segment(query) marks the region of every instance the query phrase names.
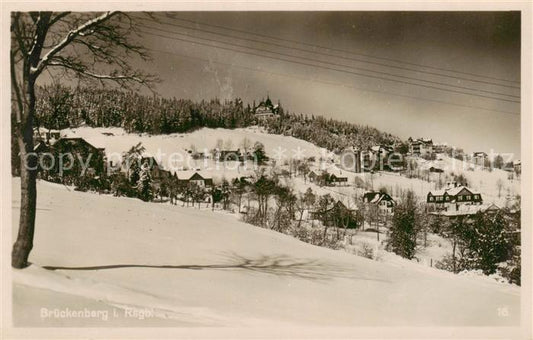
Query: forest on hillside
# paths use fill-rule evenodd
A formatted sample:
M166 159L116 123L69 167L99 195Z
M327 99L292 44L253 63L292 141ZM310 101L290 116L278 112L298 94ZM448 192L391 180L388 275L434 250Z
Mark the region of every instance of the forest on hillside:
M72 88L60 85L48 85L37 89L37 126L52 129L60 129L79 126L83 124L93 127L121 127L131 133L167 134L189 132L203 127L235 129L256 125L263 126L270 133L287 135L307 141L334 152L350 147L366 148L376 144L389 144L399 141L397 137L370 127L312 115L288 113L279 102L275 109L276 116L268 119L258 119L254 114L256 107L263 105L273 107L270 97L258 103L246 104L239 98L223 101L218 98L196 102L187 99L165 98L154 95L144 95L134 92L108 88L82 87Z

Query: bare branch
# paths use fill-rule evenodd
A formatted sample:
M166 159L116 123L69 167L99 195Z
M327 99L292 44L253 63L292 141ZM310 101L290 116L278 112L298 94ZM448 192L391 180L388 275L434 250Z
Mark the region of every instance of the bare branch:
M153 76L144 74L139 71L131 71L131 73L120 73L116 70L106 74L100 74L87 70L87 67L82 63L75 60L76 59L61 58L56 58L48 63L48 67L59 67L73 71L76 74L80 77L87 77L101 81L113 81L123 85L128 82L135 82L146 86L151 89L150 83L157 82L157 78Z
M113 16L119 12L107 12L97 17L88 21L75 29L68 32L64 39L60 42L54 47L42 58L34 72L38 75L45 68L53 57L67 46L77 37L81 34L105 21L109 20Z
M38 72L32 72L34 68L38 66L39 61L39 57L41 54L47 34L49 26L49 22L51 17L52 12L40 12L35 24L36 26L35 34L31 49L28 52L29 70L29 74L31 78L36 79L39 74ZM26 71L23 72L26 73Z
M54 25L54 24L68 15L72 13L69 11L66 12L62 12L58 14L53 18L52 18L50 22L50 26Z
M20 13L15 13L13 20L12 28L16 39L19 46L18 46L20 50L24 55L28 55L28 50L25 43L23 39L23 35L22 33L19 25Z

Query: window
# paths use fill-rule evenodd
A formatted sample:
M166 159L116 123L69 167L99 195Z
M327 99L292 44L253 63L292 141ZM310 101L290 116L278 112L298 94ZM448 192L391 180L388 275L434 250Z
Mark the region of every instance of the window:
M434 197L432 196L430 196L429 199L430 202L433 202L434 201Z
M474 199L477 200L479 199L479 195L474 195Z
M445 201L449 201L450 197L448 196L446 196L445 199Z
M467 195L466 198L466 200L471 200L471 196L469 195Z
M458 201L462 201L463 196L458 196Z

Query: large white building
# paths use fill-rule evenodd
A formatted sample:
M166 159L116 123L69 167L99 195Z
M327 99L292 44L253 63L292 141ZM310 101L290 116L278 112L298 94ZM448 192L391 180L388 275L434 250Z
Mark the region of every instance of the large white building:
M408 140L409 148L409 153L413 155L420 156L427 156L433 154L433 143L432 139L421 138L417 139L412 139L411 136Z

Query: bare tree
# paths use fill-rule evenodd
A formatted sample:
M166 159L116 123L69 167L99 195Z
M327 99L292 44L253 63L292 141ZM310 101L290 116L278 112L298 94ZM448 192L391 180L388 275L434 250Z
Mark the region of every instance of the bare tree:
M501 192L504 186L504 183L502 179L500 178L499 178L496 183L496 184L498 191L498 198L502 197L501 196Z
M65 77L74 77L84 80L91 80L102 83L113 82L122 86L129 86L134 83L148 85L157 79L132 67L130 63L133 57L145 61L150 58L144 48L134 42L137 31L133 18L128 14L120 12L91 13L51 12L14 12L11 16L11 40L10 63L12 94L16 121L13 133L16 134L20 157L21 195L20 221L18 235L12 251L12 267L23 268L28 265L28 258L33 246L37 192L36 188L37 158L33 151L34 146L33 137L36 97L35 89L37 81L44 71Z

